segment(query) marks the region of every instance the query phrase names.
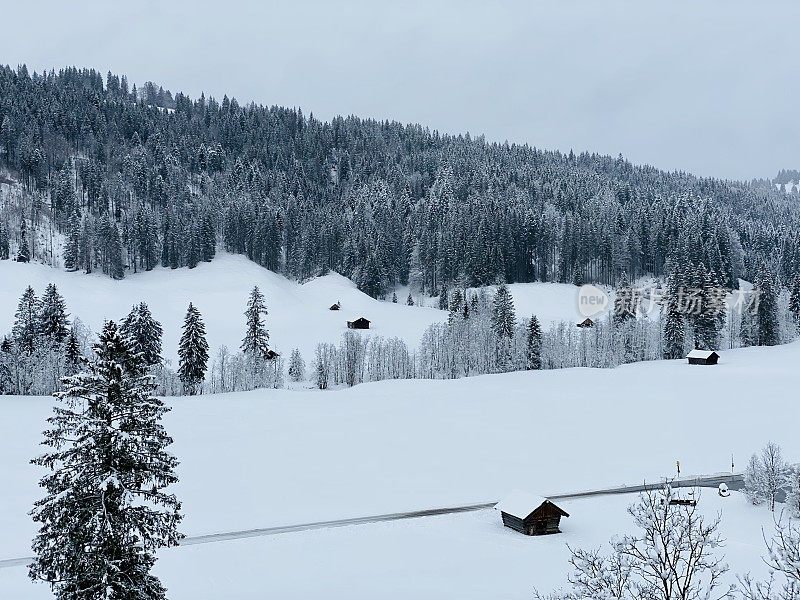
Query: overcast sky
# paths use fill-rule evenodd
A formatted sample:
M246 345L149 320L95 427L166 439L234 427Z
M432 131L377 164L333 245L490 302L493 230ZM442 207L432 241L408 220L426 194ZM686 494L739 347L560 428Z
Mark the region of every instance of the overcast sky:
M24 61L33 70L74 65L127 74L132 84L152 80L174 91L234 96L241 102L298 106L320 118L349 114L420 123L443 132L485 134L489 140L525 142L539 147L598 151L665 168L732 178L773 177L779 168L800 168L800 3L796 0L661 0L395 1L246 2L242 0L98 2L8 0L1 10L0 62L15 65Z

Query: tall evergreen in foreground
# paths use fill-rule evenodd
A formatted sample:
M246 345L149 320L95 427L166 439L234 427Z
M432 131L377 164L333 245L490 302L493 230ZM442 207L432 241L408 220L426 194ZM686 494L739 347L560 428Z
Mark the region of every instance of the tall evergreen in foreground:
M199 311L190 302L186 315L183 327L183 332L179 346L179 364L178 375L184 386L184 392L188 395L194 395L201 391L201 387L207 370L208 356L208 346L205 336L205 328Z
M179 501L165 488L178 481L174 471L178 463L165 449L173 442L160 423L168 408L153 395L153 384L143 373L143 365L130 351L113 322L107 322L94 349L94 359L88 363L88 371L65 379L63 391L55 395L61 402L49 419L44 443L50 450L32 462L50 470L40 483L46 492L45 497L35 503L31 516L41 527L33 542L35 557L29 572L30 578L48 582L58 600L130 599L134 600L159 600L166 597L166 589L150 572L155 562L157 548L177 545L180 538L177 527L181 519Z
M241 345L241 348L244 353L252 357L257 357L266 358L268 352L269 334L264 322L264 318L268 313L263 295L256 285L251 292L249 298L247 308L245 312L246 320L246 333Z
M20 241L19 250L16 258L17 262L22 262L26 263L30 261L31 257L28 241L28 233L25 219L21 219L20 232Z
M778 319L777 292L775 288L774 278L766 266L762 265L759 271L756 283L756 287L759 294L756 318L758 339L758 345L763 346L776 345L780 343L780 336Z
M664 315L663 338L663 358L668 359L676 359L683 358L685 341L685 328L684 313L681 306L679 294L680 290L679 277L674 273L669 276L667 284L667 295L663 310Z

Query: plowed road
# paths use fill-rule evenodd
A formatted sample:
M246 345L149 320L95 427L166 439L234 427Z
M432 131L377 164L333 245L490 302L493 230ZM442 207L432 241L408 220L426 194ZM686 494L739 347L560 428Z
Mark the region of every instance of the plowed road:
M482 510L492 508L498 501L443 508L438 508L327 521L226 532L187 537L179 543L183 546L298 532L310 530L343 527L388 521L393 521ZM743 477L739 474L717 474L692 478L685 478L672 481L672 487L694 487L717 488L721 483L725 483L731 491L743 489ZM617 487L568 493L554 494L545 497L555 500L573 499L618 494L630 494L659 488L664 484L657 483ZM33 557L23 557L10 559L0 560L0 569L29 565Z

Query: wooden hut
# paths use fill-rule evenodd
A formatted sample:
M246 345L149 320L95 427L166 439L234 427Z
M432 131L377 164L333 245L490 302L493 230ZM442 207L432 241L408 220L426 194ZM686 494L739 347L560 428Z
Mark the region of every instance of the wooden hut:
M370 329L370 321L365 318L361 317L351 321L347 321L347 327L350 329Z
M696 365L717 365L720 356L714 351L694 349L687 355L688 363Z
M337 311L340 310L341 306L340 302L337 302L330 306L329 310L333 311Z
M559 526L561 517L569 517L569 514L545 498L519 491L514 491L494 507L501 512L503 525L528 536L561 533Z
M590 328L594 326L594 322L589 318L586 318L585 320L577 324L577 327L582 328Z
M269 349L264 353L264 358L267 360L274 360L274 359L279 357L280 355L279 353L271 349Z

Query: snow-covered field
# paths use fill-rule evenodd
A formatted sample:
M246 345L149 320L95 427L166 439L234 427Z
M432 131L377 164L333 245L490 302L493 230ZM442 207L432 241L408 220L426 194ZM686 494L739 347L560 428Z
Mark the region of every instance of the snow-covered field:
M430 307L404 305L407 291L401 291L398 304L376 300L360 292L350 280L337 274L316 278L302 285L267 270L241 256L221 253L210 263L202 263L192 270L158 268L153 271L127 275L118 282L100 274L70 273L42 265L0 261L0 335L10 331L19 298L27 285L32 285L39 296L49 282L55 283L65 298L70 313L79 317L97 333L104 319L121 319L135 302L146 301L154 314L164 327L164 356L176 363L177 345L187 306L190 301L198 307L203 317L212 354L223 344L233 351L239 348L244 331L244 313L248 295L254 285L258 285L265 296L269 314L267 321L272 346L287 356L292 348L298 347L307 361L311 360L315 345L320 341L337 342L346 328L346 321L362 316L372 320L370 334L404 339L412 349L417 347L424 331L431 323L446 320L446 313ZM556 321L577 319L577 288L570 284L538 284L510 285L520 318L536 313L545 327ZM343 308L338 312L328 310L338 300Z
M155 570L174 600L281 598L303 600L314 598L380 599L462 600L494 598L530 600L534 587L543 593L562 587L569 569L567 544L574 548L596 549L602 547L612 536L636 531L626 509L636 496L606 496L557 503L571 515L561 521L562 535L528 538L503 527L498 514L491 509L470 513L314 531L182 547L163 551ZM750 571L763 577L764 569L758 558L765 553L762 531L771 532L772 516L767 509L751 507L740 493L722 499L712 490L704 490L700 497L701 512L709 519L721 514L721 531L726 543L722 551L730 567L728 581L735 582L735 575ZM47 586L28 582L24 567L0 569L0 596L7 598L49 598Z
M800 439L795 435L800 409L796 399L800 343L781 347L743 349L723 353L720 365L713 367L688 366L682 361L663 361L630 365L611 370L578 369L504 374L452 381L385 381L337 391L275 390L172 399L166 426L176 440L172 450L181 459L179 493L186 515L183 531L191 535L497 500L512 488L523 487L543 495L673 476L676 459L681 461L683 475L727 471L732 453L740 470L749 455L770 439L782 444L787 458L800 458ZM308 585L353 592L348 597L384 597L387 589L409 590L417 577L417 597L425 597L427 580L435 592L455 573L469 574L468 581L491 571L481 590L493 589L506 573L506 560L517 571L536 555L517 555L514 549L531 542L506 537L490 516L478 514L295 535L165 552L160 571L180 597L211 597L227 585L237 591L244 570L264 583L249 594L281 588L283 597L315 596ZM0 402L0 559L27 556L34 527L26 514L39 492L35 483L40 472L29 464L51 405L49 398L1 397ZM1 586L15 586L21 571L0 570L0 597L10 597ZM490 571L470 570L483 557L498 566ZM511 578L525 588L514 592L526 598L530 588L522 573ZM580 515L566 526L576 535L584 535ZM597 537L606 538L620 521L605 524ZM441 546L449 542L459 549L451 561ZM316 582L300 580L308 570L321 570ZM372 568L381 574L376 580L359 581ZM194 582L185 577L188 569L204 574ZM349 562L360 554L366 556L363 568ZM440 561L426 566L425 555ZM538 572L531 561L530 576Z

